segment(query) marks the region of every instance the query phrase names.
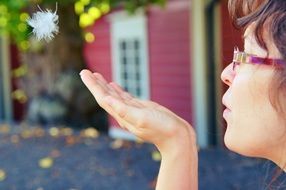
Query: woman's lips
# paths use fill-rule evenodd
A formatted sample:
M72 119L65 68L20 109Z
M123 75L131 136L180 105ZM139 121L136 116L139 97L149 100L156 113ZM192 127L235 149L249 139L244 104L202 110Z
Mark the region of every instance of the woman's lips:
M223 111L223 115L224 119L227 119L228 118L231 111L231 110L227 108Z
M230 108L229 110L229 106L226 96L227 98L226 94L224 94L222 99L222 103L225 107L225 110L223 112L223 118L226 119L228 118L231 112Z

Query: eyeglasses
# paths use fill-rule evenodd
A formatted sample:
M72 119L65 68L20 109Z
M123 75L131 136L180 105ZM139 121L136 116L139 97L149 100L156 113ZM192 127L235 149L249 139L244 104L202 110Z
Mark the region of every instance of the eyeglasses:
M282 68L283 65L286 66L286 61L282 59L279 59L265 58L243 52L239 51L238 47L236 47L234 48L233 61L233 69L234 71L239 64L245 64L243 63L250 64L268 65L271 65L276 67L281 68Z

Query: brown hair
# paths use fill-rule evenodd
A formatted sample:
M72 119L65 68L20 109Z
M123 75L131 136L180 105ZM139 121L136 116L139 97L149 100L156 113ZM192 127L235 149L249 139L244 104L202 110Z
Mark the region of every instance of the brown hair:
M268 49L262 34L266 33L270 34L271 39L281 54L283 59L286 60L286 0L228 0L228 6L229 12L234 26L238 29L245 29L249 25L255 21L254 37L255 35L256 40L261 47L267 51ZM284 69L276 69L271 87L270 94L270 100L273 106L277 111L286 120L285 113L286 115L286 105L285 101L286 95L286 65L284 65Z
M267 47L264 41L263 36L263 32L269 32L272 36L274 42L284 59L286 59L286 0L229 0L228 6L231 18L232 18L233 24L237 29L245 28L254 21L256 23L255 36L258 44L267 51ZM266 25L265 27L266 22L272 23L266 29Z
M255 22L254 36L260 47L264 48L268 53L268 49L263 34L267 32L272 39L271 40L275 45L279 51L283 58L286 62L286 0L228 0L228 7L231 19L235 28L240 29L244 29L252 23ZM281 117L286 121L286 65L284 65L282 69L275 69L275 73L273 77L271 86L269 90L269 95L270 101L272 105ZM281 170L279 171L277 170L269 184L268 183L267 189L272 189L272 185L279 176L283 171Z

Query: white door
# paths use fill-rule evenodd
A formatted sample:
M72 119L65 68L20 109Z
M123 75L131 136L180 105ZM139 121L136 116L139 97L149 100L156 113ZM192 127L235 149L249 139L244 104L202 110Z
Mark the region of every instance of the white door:
M125 12L118 12L111 15L111 33L112 51L113 79L118 83L126 90L135 96L144 99L149 99L149 71L148 62L147 31L147 20L144 14L140 12L132 16L129 15Z

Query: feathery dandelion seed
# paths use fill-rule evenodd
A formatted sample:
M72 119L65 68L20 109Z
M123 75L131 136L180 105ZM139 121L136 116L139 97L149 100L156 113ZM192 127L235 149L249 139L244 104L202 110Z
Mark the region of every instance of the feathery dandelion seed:
M50 9L42 10L38 5L39 11L33 14L32 18L29 18L27 21L28 25L30 25L33 29L32 33L35 35L37 40L41 40L43 39L47 41L47 42L51 41L54 37L59 31L58 22L59 19L57 13L57 4L55 12L51 12L53 11L49 10Z

